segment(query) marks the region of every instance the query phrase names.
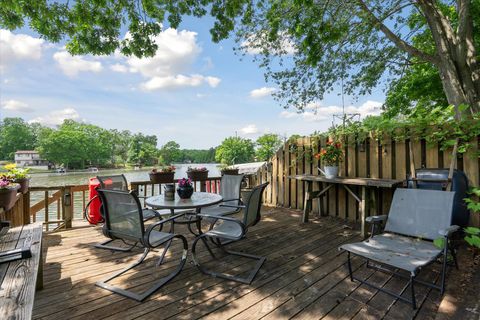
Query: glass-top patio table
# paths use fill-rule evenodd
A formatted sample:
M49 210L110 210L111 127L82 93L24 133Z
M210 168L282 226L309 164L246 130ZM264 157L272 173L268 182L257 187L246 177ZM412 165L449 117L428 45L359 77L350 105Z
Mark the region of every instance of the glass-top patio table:
M202 233L201 228L201 218L196 215L201 212L201 208L214 205L220 203L223 197L218 194L203 192L194 192L190 199L182 199L176 194L174 200L166 200L164 195L153 196L146 199L145 203L155 209L170 209L172 216L175 212L175 210L181 210L196 209L193 211L186 212L184 216L174 220L174 222L178 224L187 224L189 230L192 234L197 235L191 228L191 225L195 223L199 233Z

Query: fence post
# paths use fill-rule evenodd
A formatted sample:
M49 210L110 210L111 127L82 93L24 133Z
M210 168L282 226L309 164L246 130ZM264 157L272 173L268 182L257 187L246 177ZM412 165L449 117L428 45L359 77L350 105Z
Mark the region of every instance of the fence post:
M63 206L65 214L64 218L65 220L65 229L72 228L73 212L74 204L73 206L72 199L73 201L72 191L70 186L69 186L62 188L62 198Z

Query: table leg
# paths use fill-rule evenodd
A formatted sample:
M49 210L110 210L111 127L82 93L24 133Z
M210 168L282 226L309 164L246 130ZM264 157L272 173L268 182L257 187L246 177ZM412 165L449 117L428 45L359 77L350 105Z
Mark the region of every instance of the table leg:
M361 235L364 239L367 236L366 231L365 221L367 216L368 206L368 191L366 186L361 186L361 199L359 209L360 213L361 225Z
M302 220L303 223L307 223L309 218L309 214L311 210L312 206L312 202L311 195L313 182L311 181L307 181L307 189L305 193L304 208L304 210Z

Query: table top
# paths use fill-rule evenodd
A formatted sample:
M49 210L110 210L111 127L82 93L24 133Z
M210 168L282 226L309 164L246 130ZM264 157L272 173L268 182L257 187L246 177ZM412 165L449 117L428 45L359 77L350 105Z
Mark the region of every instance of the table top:
M7 234L0 238L0 251L7 251L17 249L24 247L29 247L31 251L32 257L4 263L0 265L0 302L0 319L31 319L34 302L35 290L37 282L37 277L43 277L43 273L39 274L38 270L43 262L41 258L42 223L34 223L27 225L18 227L10 228ZM43 279L39 280L43 283Z
M341 177L330 178L326 178L325 176L320 175L304 174L299 175L289 176L287 178L303 181L322 182L351 185L366 186L377 187L392 188L402 184L403 180L388 179L368 178L357 177L353 178Z
M203 192L193 192L191 199L182 199L175 193L175 200L165 200L164 195L161 195L150 197L145 200L146 204L154 208L159 209L187 209L200 208L213 205L220 203L224 199L219 194Z

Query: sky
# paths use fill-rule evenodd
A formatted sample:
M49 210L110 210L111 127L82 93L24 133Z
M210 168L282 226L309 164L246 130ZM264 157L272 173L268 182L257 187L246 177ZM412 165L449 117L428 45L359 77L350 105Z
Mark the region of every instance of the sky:
M215 44L211 40L209 30L213 23L210 19L185 18L177 30L165 27L155 40L159 47L154 57L141 59L116 54L109 56L72 56L65 51L62 43L49 43L27 28L13 31L0 30L0 119L7 117L21 117L27 121L54 127L68 119L90 123L109 129L127 130L157 136L159 146L171 140L178 142L182 148L208 148L218 146L224 138L236 135L254 140L264 133L275 133L287 137L293 134L307 135L317 131L323 131L332 125L332 115L342 112L341 92L340 88L299 115L294 108L285 109L270 95L277 90L273 83L265 83L263 72L253 60L255 51L248 52L243 58L233 52L235 44L231 38ZM357 112L364 116L378 113L385 98L381 89L373 91L371 95L358 98L345 97L346 112Z

